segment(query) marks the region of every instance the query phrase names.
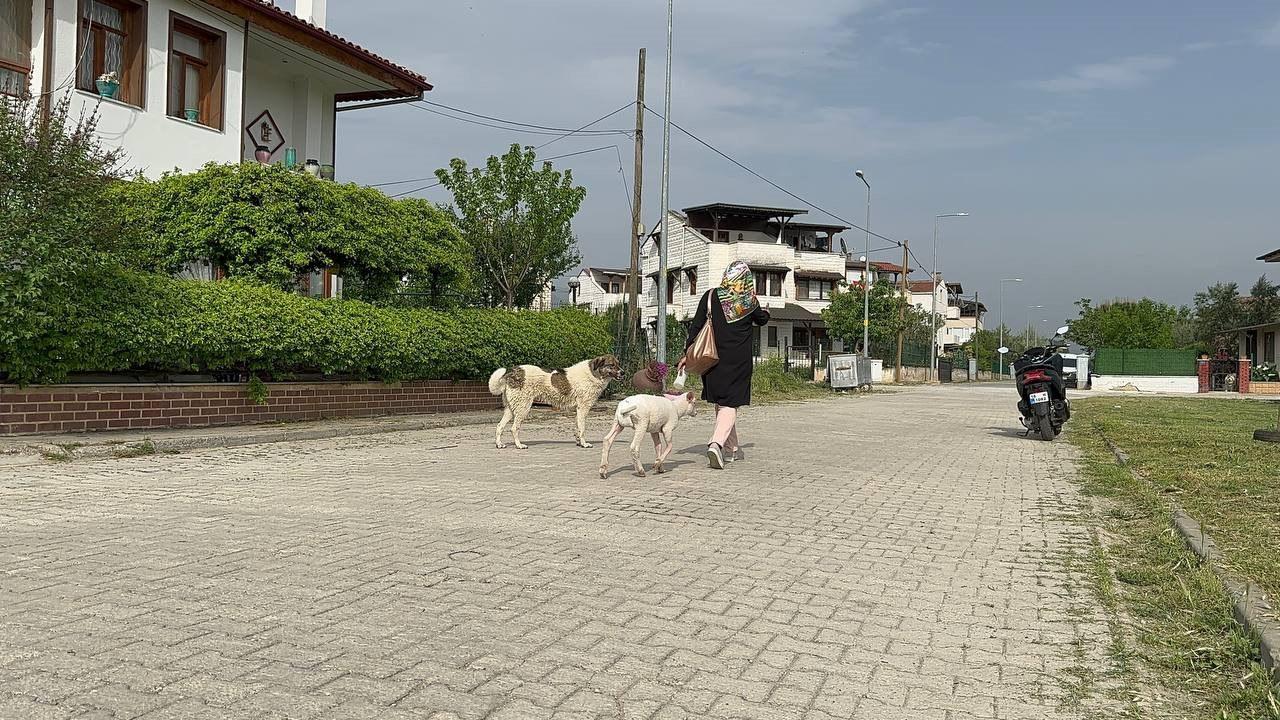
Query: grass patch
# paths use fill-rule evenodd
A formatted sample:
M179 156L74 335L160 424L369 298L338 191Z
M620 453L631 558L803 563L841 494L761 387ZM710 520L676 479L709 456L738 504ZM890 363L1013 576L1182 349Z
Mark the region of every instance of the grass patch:
M157 454L158 450L152 441L148 439L140 443L119 447L113 450L113 456L117 458L133 458L153 455Z
M1086 492L1096 498L1100 529L1090 555L1091 575L1095 595L1108 612L1112 638L1111 656L1122 664L1138 716L1244 720L1280 719L1276 693L1258 659L1256 642L1235 623L1227 593L1211 570L1187 549L1170 524L1171 495L1194 516L1227 487L1264 488L1265 479L1243 480L1241 467L1262 467L1241 457L1274 450L1247 447L1264 406L1235 401L1096 398L1073 404L1073 427L1068 436L1083 452L1082 473ZM1117 465L1104 441L1103 433L1129 453L1139 475ZM1270 525L1255 525L1259 540L1275 537ZM1203 470L1210 462L1226 479ZM1233 442L1237 429L1244 424L1250 429ZM1218 540L1233 553L1238 545ZM1227 536L1210 528L1216 539Z

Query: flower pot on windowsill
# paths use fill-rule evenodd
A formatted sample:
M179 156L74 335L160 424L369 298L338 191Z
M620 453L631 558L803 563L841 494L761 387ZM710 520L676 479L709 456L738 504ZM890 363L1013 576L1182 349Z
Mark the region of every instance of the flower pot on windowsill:
M119 90L120 82L110 81L96 80L96 87L100 96L107 99L114 99Z
M199 110L194 108L186 108L184 111L184 116L187 121L194 123L199 122Z

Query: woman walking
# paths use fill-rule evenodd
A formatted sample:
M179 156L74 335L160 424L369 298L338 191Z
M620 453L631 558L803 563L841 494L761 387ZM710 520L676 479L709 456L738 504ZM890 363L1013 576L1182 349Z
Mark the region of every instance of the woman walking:
M702 375L703 386L702 399L716 405L716 423L706 452L711 468L723 469L725 462L734 460L739 448L739 439L736 430L737 408L750 404L751 380L754 366L752 348L753 326L764 325L769 321L769 313L761 307L755 294L753 272L744 261L735 261L726 270L719 286L708 291L701 299L698 310L688 330L686 353L707 321L711 321L719 361ZM686 364L682 357L680 367Z

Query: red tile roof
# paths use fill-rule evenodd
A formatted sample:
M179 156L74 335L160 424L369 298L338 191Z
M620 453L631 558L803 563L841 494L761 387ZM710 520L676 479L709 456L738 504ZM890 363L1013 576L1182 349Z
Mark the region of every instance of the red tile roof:
M249 12L257 11L293 30L328 46L337 51L374 66L402 82L405 93L397 96L409 96L407 90L411 88L418 93L429 91L434 87L420 74L383 57L359 45L307 21L267 0L204 0L208 3L234 12L233 6L238 6ZM373 96L396 97L395 93L372 93L352 94L345 99L373 99Z
M927 293L932 292L933 286L933 280L916 280L908 282L908 291L915 293Z

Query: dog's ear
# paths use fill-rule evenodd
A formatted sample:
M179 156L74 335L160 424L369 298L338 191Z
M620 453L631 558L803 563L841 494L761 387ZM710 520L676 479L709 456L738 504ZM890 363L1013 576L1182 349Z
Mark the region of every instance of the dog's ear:
M692 403L694 400L694 393L690 391L686 393L686 397L688 401Z

